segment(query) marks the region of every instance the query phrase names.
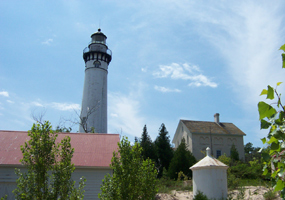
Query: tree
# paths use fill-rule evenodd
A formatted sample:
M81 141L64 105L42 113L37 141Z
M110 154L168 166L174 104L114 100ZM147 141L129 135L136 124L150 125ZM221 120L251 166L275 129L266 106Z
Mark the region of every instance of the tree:
M191 152L189 151L185 142L185 139L183 138L180 144L174 153L174 155L170 163L168 171L168 176L172 179L177 179L178 175L178 174L181 170L187 177L192 177L192 172L190 168L193 164L194 165L197 161Z
M246 144L244 148L245 154L245 162L248 162L256 160L261 160L261 155L258 151L260 150L260 147L253 147L253 144L249 142L249 143Z
M281 191L281 196L284 200L285 196L285 184L284 180L285 170L285 108L281 100L281 94L277 92L277 88L282 82L278 82L275 89L269 85L268 85L267 89L263 89L260 95L266 95L266 99L272 100L276 99L274 103L275 104L275 108L271 105L263 101L259 102L258 105L259 117L261 124L261 129L269 129L268 137L262 139L263 144L266 144L270 152L266 151L262 148L261 150L263 158L265 162L263 175L268 176L271 171L271 175L270 177L274 179L275 184L274 191ZM282 58L283 62L282 64L282 68L285 68L285 53L282 53ZM279 48L285 52L285 44Z
M238 151L233 143L230 150L230 157L232 160L233 161L238 161L239 159L239 155Z
M148 134L146 124L143 129L143 131L140 141L140 145L142 148L142 155L144 160L147 160L145 159L150 158L151 160L155 160L156 158L156 154L154 145L152 141L151 140L150 136Z
M70 141L70 137L65 137L58 145L56 142L57 134L53 131L49 122L40 123L34 124L32 128L28 133L30 140L20 147L23 154L23 159L20 160L23 165L27 168L27 172L22 173L19 168L14 171L19 177L17 181L17 187L13 192L16 198L20 200L30 200L39 199L43 200L56 199L83 199L84 195L83 196L84 191L85 179L81 179L78 190L75 187L75 181L71 180L71 175L75 168L71 161L74 150L71 146Z
M118 144L119 148L118 152L114 152L111 164L111 169L113 169L113 176L110 176L110 174L106 175L101 186L101 192L98 196L100 199L105 200L115 199L118 200L128 200L149 199L147 200L155 199L155 195L157 192L156 178L157 172L153 163L150 159L143 160L141 155L142 149L138 143L133 146L131 146L129 141L123 137L122 141Z
M248 154L252 152L254 149L253 144L249 142L244 146L244 152Z
M166 129L165 124L164 126L163 122L159 130L159 134L155 141L155 146L157 154L157 158L156 165L159 171L158 177L161 177L163 173L163 168L165 167L167 171L169 167L169 165L173 156L173 150L171 146L169 137L168 132Z

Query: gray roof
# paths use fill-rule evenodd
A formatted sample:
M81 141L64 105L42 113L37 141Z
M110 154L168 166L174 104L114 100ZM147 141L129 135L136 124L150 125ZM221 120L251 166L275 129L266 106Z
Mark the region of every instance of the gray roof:
M203 133L222 134L240 135L244 136L245 135L247 135L232 123L226 123L222 122L220 123L204 121L199 121L185 120L181 120L182 123L188 128L191 133Z

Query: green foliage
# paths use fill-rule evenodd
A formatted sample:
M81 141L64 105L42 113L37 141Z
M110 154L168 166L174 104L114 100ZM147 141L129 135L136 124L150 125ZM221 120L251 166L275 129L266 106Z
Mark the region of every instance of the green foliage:
M239 179L233 174L228 170L227 177L228 189L233 190L238 188L239 184Z
M209 200L207 196L204 194L202 193L204 192L198 191L196 195L194 196L193 200Z
M165 124L164 126L163 122L159 130L159 134L155 141L155 146L157 154L157 156L156 165L159 170L159 171L158 177L160 178L161 177L163 172L163 168L166 168L168 171L169 166L173 156L173 150L171 146L168 132L166 129Z
M282 64L282 68L285 68L285 55L283 52L282 54L282 59L283 63ZM281 46L279 50L283 50L285 53L285 44Z
M83 199L84 195L83 196L84 191L85 179L81 179L78 190L75 187L75 182L71 179L71 175L75 168L71 161L74 150L70 144L70 137L66 137L58 144L55 143L57 135L53 130L49 122L46 122L42 124L34 124L32 128L28 133L30 140L20 147L23 154L23 159L20 160L23 165L27 168L27 173L22 173L18 168L14 171L19 177L17 180L17 187L13 192L16 199L27 200L39 199L43 200L56 199Z
M252 142L251 144L250 142L246 144L244 148L245 154L245 162L248 162L256 160L260 160L262 159L261 154L259 151L260 149L260 147L253 147Z
M249 154L250 153L254 150L253 144L249 142L244 146L244 152Z
M227 165L228 166L230 166L231 162L231 158L226 156L226 154L222 154L224 155L219 156L218 160Z
M285 158L284 154L285 152L285 108L281 101L281 94L278 93L276 88L281 84L279 81L275 89L270 86L262 91L261 95L266 95L266 99L273 100L276 105L275 108L268 104L264 102L258 102L258 108L261 124L261 129L269 129L269 132L267 138L263 138L262 141L266 145L270 152L261 150L264 161L263 175L267 176L271 173L271 178L274 179L275 184L274 187L274 192L281 191L281 197L285 199L285 182L284 184ZM282 56L283 62L283 68L285 68L285 56L283 52ZM285 44L279 48L285 52ZM272 169L269 167L272 166Z
M234 161L238 161L239 159L239 154L234 144L232 144L230 151L230 158Z
M154 161L156 160L156 155L154 143L152 142L150 136L148 134L146 124L143 129L143 131L140 141L140 145L142 148L142 155L144 160L147 160L145 159L149 158Z
M168 176L172 179L176 179L178 178L178 174L180 171L188 177L192 177L192 170L189 168L192 166L197 162L195 158L191 152L189 151L185 142L185 140L183 137L180 144L174 153L174 155L169 166L168 172Z
M264 199L267 200L272 200L277 199L276 192L272 191L274 190L270 190L266 192L263 194Z
M118 152L114 152L111 164L111 168L113 169L113 176L106 175L101 186L101 193L97 196L103 200L108 200L112 199L121 200L154 199L157 192L157 172L153 163L150 159L143 160L141 155L142 149L137 142L133 147L127 139L128 138L123 138L119 144L119 148Z
M58 132L66 132L70 133L72 130L72 128L70 127L66 128L68 127L62 126L64 127L57 126L55 131Z
M5 196L0 198L0 200L7 200L7 195L5 195Z

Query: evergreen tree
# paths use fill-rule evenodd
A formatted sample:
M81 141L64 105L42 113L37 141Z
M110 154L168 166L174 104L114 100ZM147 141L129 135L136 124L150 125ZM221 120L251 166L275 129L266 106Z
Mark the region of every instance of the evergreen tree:
M230 151L230 158L234 161L238 161L239 159L239 154L234 144L232 144Z
M166 129L165 124L164 126L163 122L159 130L159 134L155 141L155 146L157 154L157 156L156 165L159 171L158 177L160 178L161 177L163 172L163 168L166 168L167 171L169 167L169 165L173 156L173 150L171 146L169 137L168 132Z
M180 144L174 153L174 155L169 166L168 172L168 176L172 179L177 179L178 175L178 174L181 170L187 177L192 177L192 172L190 168L190 167L194 165L197 161L191 152L189 151L185 142L185 139L183 138Z
M140 141L140 145L142 148L143 149L142 152L143 159L146 160L148 158L152 159L150 160L155 160L156 158L155 152L155 148L153 142L151 140L150 136L148 134L146 124L143 129L143 131Z

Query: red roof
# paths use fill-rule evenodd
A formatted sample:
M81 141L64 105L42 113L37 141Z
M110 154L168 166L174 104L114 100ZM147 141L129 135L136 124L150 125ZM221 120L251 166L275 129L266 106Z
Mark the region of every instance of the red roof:
M118 145L117 145L120 140L118 134L105 134L71 133L58 133L57 142L58 142L66 136L69 136L71 139L71 145L74 150L72 161L75 166L90 167L109 167L111 160L114 151L117 151ZM20 147L22 145L29 140L28 131L0 131L0 165L17 165L21 164L19 160L22 159L22 153Z

